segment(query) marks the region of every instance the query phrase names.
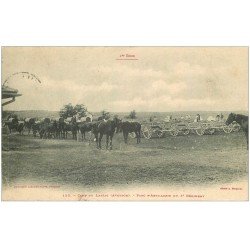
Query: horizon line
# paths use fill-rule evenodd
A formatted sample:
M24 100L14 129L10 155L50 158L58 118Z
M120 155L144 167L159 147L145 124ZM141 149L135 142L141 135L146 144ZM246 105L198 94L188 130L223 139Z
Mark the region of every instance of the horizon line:
M238 110L200 110L196 109L198 110L181 110L173 111L175 110L163 111L136 111L135 109L135 112L140 113L146 112L148 113L152 113L152 112L156 113L173 112L238 112L242 111L245 112L249 112L249 110L242 110L244 109ZM32 111L39 111L56 112L60 112L60 110L55 110L37 109L26 109L24 110L1 110L4 111L15 112ZM132 111L108 111L107 109L107 112L112 113L128 113ZM100 112L102 111L91 111L87 110L87 112L101 113Z

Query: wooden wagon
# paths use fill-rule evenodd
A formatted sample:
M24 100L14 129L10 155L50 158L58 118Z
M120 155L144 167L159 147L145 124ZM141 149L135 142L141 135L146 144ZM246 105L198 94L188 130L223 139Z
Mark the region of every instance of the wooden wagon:
M184 135L189 135L190 133L194 133L200 136L207 134L211 135L215 133L217 131L223 131L226 133L237 132L240 130L240 126L238 123L234 122L229 125L226 125L224 121L203 121L197 122L183 121L180 121L176 122L157 122L145 123L147 122L142 123L142 136L147 139L149 139L153 137L151 136L156 136L160 138L164 136L167 132L168 133L172 136L176 136L181 134ZM136 136L133 133L129 135L133 138Z

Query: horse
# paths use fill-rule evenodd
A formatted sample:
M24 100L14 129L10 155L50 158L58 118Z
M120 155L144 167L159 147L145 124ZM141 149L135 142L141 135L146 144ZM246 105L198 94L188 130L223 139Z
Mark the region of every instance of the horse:
M48 138L52 138L52 135L54 139L58 137L58 122L56 120L52 120L48 127L47 126Z
M15 116L12 118L13 117L9 118L8 119L5 123L5 124L8 128L11 135L12 130L14 130L18 131L19 124L19 120L18 120L17 116Z
M51 135L56 133L55 132L57 127L57 125L56 121L51 121L51 119L47 118L45 118L41 123L39 127L40 131L39 129L40 138L42 139L43 138L51 138Z
M66 124L64 120L64 118L60 117L57 122L57 126L58 132L57 130L59 140L61 138L65 138L65 128Z
M23 135L24 129L25 124L24 121L18 121L17 132L19 132L19 134Z
M71 123L73 124L69 124L71 125L71 129L73 140L77 140L77 137L78 127L77 123Z
M85 133L87 132L91 132L93 127L93 123L91 122L84 122L86 123L82 123L78 125L78 129L80 130L82 136L82 140L85 139L83 140L87 139L85 137Z
M137 144L139 144L141 141L141 124L138 122L134 122L124 121L126 122L121 122L119 128L121 129L119 130L123 132L124 140L124 141L127 145L128 135L130 133L135 132L137 140Z
M32 128L35 123L36 119L34 118L25 118L24 121L24 129L25 127L28 131L28 135L29 135L31 130L32 130Z
M231 113L230 113L226 121L226 125L228 125L232 123L234 121L236 121L241 127L245 134L247 142L247 149L248 147L248 116L239 114Z
M68 132L72 132L73 139L76 140L77 140L77 137L78 127L77 123L73 122L74 123L65 123L64 121L64 129L63 134L64 132L64 138L68 139L67 138L67 134Z
M42 122L41 121L37 121L32 125L32 129L31 127L33 134L33 136L36 137L37 131L39 134L42 127Z
M112 120L104 121L99 121L93 124L92 132L95 136L97 147L99 149L101 149L101 141L104 134L106 135L106 149L108 149L112 150L112 139L114 135L115 131L119 126L119 123L122 121L116 117ZM99 133L100 135L98 139L98 137Z

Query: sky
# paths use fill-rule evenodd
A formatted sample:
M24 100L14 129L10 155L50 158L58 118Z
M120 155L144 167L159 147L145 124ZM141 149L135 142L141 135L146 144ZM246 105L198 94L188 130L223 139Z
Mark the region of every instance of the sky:
M23 78L21 74L10 77L7 83L9 87L18 89L22 96L17 98L14 103L4 106L4 110L45 110L56 111L61 109L66 104L84 104L89 111L96 112L103 110L112 112L147 111L151 112L156 111L162 112L167 111L248 111L248 47L242 47L2 47L2 84L12 73L25 71L34 74L40 79L41 83L27 78ZM137 60L116 60L119 59L132 59Z

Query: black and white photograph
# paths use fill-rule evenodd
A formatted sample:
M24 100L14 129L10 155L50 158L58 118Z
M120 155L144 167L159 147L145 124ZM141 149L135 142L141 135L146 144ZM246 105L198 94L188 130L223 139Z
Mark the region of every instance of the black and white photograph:
M172 200L196 201L203 200L248 200L248 47L132 47L2 47L2 200L62 200L66 201L111 200L135 201Z

